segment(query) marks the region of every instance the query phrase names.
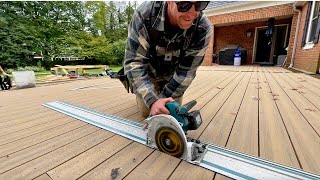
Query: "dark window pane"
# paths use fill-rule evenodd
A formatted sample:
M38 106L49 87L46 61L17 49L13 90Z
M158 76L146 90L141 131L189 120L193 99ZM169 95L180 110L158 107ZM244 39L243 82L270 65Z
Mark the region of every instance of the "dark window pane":
M313 20L311 26L310 41L313 41L314 37L315 37L317 25L318 19L317 18Z
M320 2L316 2L313 15L312 19L313 19L317 17L319 12Z

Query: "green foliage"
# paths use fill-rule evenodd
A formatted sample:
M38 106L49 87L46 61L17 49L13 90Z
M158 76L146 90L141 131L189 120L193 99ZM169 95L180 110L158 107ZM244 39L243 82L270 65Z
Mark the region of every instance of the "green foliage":
M51 59L55 57L69 57L71 56L86 59L86 62L101 64L122 64L124 53L125 41L127 34L127 28L136 7L136 3L115 1L103 1L97 2L89 1L85 2L71 1L56 1L52 2L48 1L0 1L0 66L7 68L13 68L29 66L36 66L47 65L52 63ZM33 58L34 53L43 55L44 61L40 62ZM68 64L64 62L60 64ZM123 7L124 3L127 6Z
M42 67L32 66L27 66L23 67L19 67L18 66L17 71L32 71L37 72L44 71L46 70Z
M5 70L7 71L5 72L10 74L14 71L29 71L40 72L45 71L45 68L41 67L33 66L27 66L23 67L19 67L15 69L12 69L12 68Z
M109 64L120 65L122 65L125 53L126 40L119 40L115 42L112 45L112 59L111 59Z

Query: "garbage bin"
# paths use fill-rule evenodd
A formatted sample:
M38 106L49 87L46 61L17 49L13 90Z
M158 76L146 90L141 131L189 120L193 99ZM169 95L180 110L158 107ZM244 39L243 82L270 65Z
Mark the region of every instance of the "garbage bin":
M241 64L241 51L239 50L235 50L234 53L234 66L240 66Z

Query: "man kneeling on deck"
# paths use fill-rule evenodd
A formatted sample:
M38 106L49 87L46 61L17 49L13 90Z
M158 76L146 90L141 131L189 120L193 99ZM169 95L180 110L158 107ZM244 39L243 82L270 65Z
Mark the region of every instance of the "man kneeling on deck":
M209 2L205 1L192 2L190 1L167 1L161 2L147 1L140 5L133 16L128 31L128 37L124 62L124 72L128 81L127 91L130 88L136 95L137 104L143 116L162 114L169 114L168 109L164 106L168 102L176 101L181 104L183 94L190 85L196 75L196 71L202 62L211 37L212 32L211 25L208 19L202 12L207 6Z

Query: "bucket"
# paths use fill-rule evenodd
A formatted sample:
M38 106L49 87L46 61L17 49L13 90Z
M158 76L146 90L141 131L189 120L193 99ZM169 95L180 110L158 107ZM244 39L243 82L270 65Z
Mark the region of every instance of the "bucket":
M29 88L34 87L36 86L35 75L34 71L14 71L16 72L12 72L13 77L15 82L16 88L20 89L23 88Z
M240 66L241 64L241 51L237 50L235 50L234 53L234 66Z
M240 66L241 64L241 57L234 57L234 66Z

